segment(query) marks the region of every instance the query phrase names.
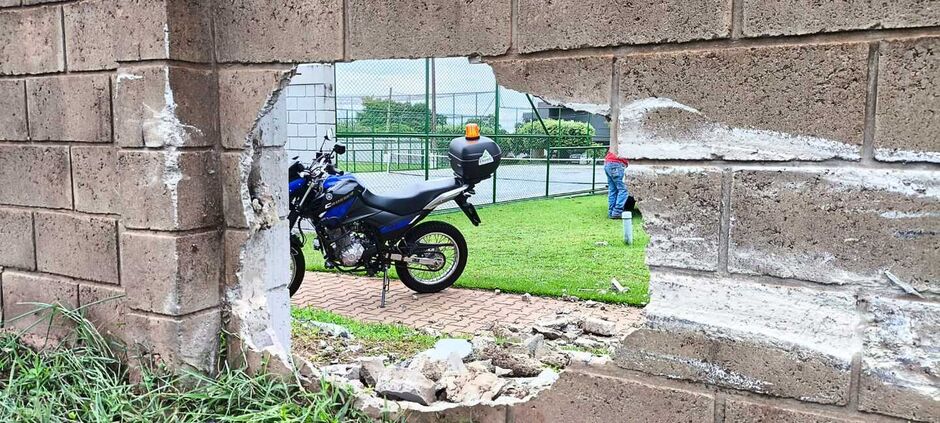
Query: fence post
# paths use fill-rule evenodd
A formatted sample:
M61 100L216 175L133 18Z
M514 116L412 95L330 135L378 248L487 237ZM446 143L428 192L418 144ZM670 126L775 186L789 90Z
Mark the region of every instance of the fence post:
M494 118L495 122L494 127L494 140L498 141L499 132L500 106L499 86L497 82L495 89L495 105ZM495 169L493 174L492 189L492 203L496 203L497 199L497 177Z
M550 167L551 145L551 138L547 137L546 140L546 176L545 195L547 198L550 194Z
M430 73L431 59L425 58L425 103L427 112L425 118L425 136L423 160L425 175L425 180L429 179L430 162L429 157L429 151L431 124L430 93L431 89L430 82Z
M594 194L596 189L596 167L597 159L596 154L598 149L592 147L591 151L592 163L592 188L591 193Z

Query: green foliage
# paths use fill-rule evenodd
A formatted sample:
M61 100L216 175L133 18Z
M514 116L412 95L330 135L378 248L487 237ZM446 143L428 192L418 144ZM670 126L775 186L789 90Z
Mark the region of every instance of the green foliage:
M9 332L0 334L0 421L49 422L81 421L86 422L301 422L364 422L370 420L352 407L350 393L342 388L323 385L318 392L307 391L297 383L267 374L250 375L244 369L233 369L223 365L215 378L191 372L175 375L141 364L142 382L136 385L128 381L128 369L114 353L112 347L82 315L81 309L71 310L55 305L37 305L43 313L70 320L76 327L68 347L63 346L36 351L25 346L18 334Z
M403 132L407 133L424 132L430 111L425 103L411 103L371 97L367 97L362 100L363 110L358 112L354 126L357 132ZM436 121L438 125L447 125L447 116L438 113ZM350 123L346 123L337 130L347 131Z
M544 119L545 128L543 128L541 123L537 120L527 122L519 126L516 131L517 134L545 135L547 128L549 136L540 137L532 137L509 139L504 141L501 146L504 150L518 153L532 150L545 149L548 144L554 147L575 147L592 145L596 130L587 122L551 119ZM570 153L562 150L554 156L565 158L569 157Z

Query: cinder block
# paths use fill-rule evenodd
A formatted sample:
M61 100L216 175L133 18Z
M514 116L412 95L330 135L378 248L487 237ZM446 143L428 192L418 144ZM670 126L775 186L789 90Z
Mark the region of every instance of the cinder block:
M114 89L115 141L123 147L202 146L214 146L218 139L218 128L216 115L218 108L217 82L211 71L205 71L173 66L150 66L146 67L120 68L112 81Z
M75 75L69 76L47 77L27 80L27 90L29 114L29 127L30 135L33 140L103 142L111 142L111 120L110 87L107 75Z
M937 399L940 394L940 387L937 383L937 367L940 362L940 304L908 301L888 298L871 298L869 306L869 320L865 331L864 350L859 390L859 410L919 421L940 421L940 403Z
M886 269L921 291L940 293L940 261L936 260L936 247L940 242L940 216L936 212L940 204L940 177L936 172L838 168L834 169L801 169L769 168L765 170L735 170L732 184L729 270L736 273L761 274L833 284L857 284L897 289L882 272Z
M117 19L117 2L100 0L96 1L91 0L72 3L63 5L65 32L65 43L67 52L68 68L72 70L85 70L112 69L117 67L115 45L128 36L115 37L115 31L119 23Z
M834 417L810 411L802 411L774 406L755 403L737 399L729 399L725 406L725 421L739 423L858 423L862 421L855 419Z
M116 219L56 212L38 212L34 215L38 270L87 280L118 284L118 259L117 228Z
M35 247L33 241L33 223L32 214L28 211L0 208L0 238L2 245L0 249L0 267L8 267L31 270L35 270Z
M291 0L275 3L265 0L226 0L216 3L215 8L216 49L219 62L333 62L343 58L343 0L317 0L313 1Z
M219 173L218 154L212 151L164 151L125 151L120 152L118 157L120 181L122 218L124 225L132 229L183 230L211 227L220 223L222 212L220 208L222 194L218 183Z
M722 185L722 173L720 169L700 167L662 167L630 166L627 170L627 186L638 202L637 207L643 212L644 228L650 236L650 242L647 247L646 264L651 265L714 271L718 266Z
M120 198L117 165L117 150L111 146L71 146L71 150L75 203L75 210L86 212L119 214L120 209Z
M78 295L77 286L74 282L61 278L7 270L2 271L2 293L3 327L20 331L32 327L27 334L27 342L33 345L42 345L49 341L48 345L54 345L70 334L74 324L66 319L60 314L52 316L48 309L35 303L61 306L73 309L78 308ZM50 315L52 319L50 328Z
M616 352L614 363L625 368L671 378L683 379L736 389L827 404L846 404L849 397L851 358L861 350L861 340L855 330L861 323L853 293L764 284L749 280L685 275L654 270L650 280L651 301L645 310L646 322L627 336Z
M841 2L822 2L810 0L786 0L770 2L759 0L744 0L742 33L746 36L781 35L792 35L853 30L864 30L874 28L901 28L940 25L940 9L931 4L930 0L859 1Z
M597 112L605 112L609 110L610 98L610 90L613 62L613 57L579 57L577 58L566 58L500 61L486 62L493 68L499 85L519 91L535 95L552 102L559 103L580 104L593 106Z
M107 287L95 285L87 285L81 284L78 288L80 305L83 309L86 318L93 323L98 331L107 338L123 342L125 346L134 347L127 336L127 315L130 310L127 305L128 299L123 289L115 287Z
M28 139L26 115L25 81L21 80L0 80L0 140L7 140L11 141Z
M221 324L221 315L218 309L212 309L178 318L162 317L132 313L127 314L128 337L133 340L132 344L141 348L145 359L152 359L156 365L165 365L172 369L189 369L206 373L213 373L218 355Z
M346 54L348 59L447 57L477 55L492 56L504 54L511 44L511 6L509 2L497 0L484 0L469 2L458 0L433 0L422 2L406 0L391 0L378 2L367 0L350 0L347 5L348 22L347 37L348 45Z
M247 213L251 213L249 195L247 186L250 169L250 164L246 163L247 157L242 157L247 153L243 151L230 151L221 154L223 203L225 222L228 227L237 228L248 228Z
M875 125L875 159L883 161L919 161L940 162L940 85L940 37L885 42L881 44L878 79L878 95ZM936 10L940 21L940 6Z
M859 159L864 129L868 44L850 44L739 48L705 51L628 55L618 60L620 79L620 96L619 140L622 152L633 158L671 159L792 160Z
M237 274L240 270L241 266L241 253L249 237L249 233L247 230L227 229L224 236L224 286L229 287L233 287L238 285Z
M221 234L216 230L202 233L185 235L159 234L140 232L124 232L121 236L121 267L123 278L122 283L128 295L129 305L133 309L174 316L192 313L219 305L223 262Z
M185 0L118 1L107 0L87 0L63 5L64 12L68 64L70 70L114 69L118 67L117 61L133 61L163 59L175 59L193 62L210 62L212 48L211 33L210 2Z
M645 44L723 38L729 37L731 30L731 2L727 0L709 0L698 2L690 2L679 0L669 0L662 2L627 2L559 0L550 2L534 0L520 0L518 7L516 32L520 51L524 53L545 50L632 44Z
M72 208L72 199L69 151L67 146L41 146L5 144L0 146L0 204L4 204L53 208Z
M20 4L20 0L0 0L0 7L6 7L19 6Z
M539 393L535 399L510 407L510 422L592 422L601 423L627 421L650 422L711 422L714 416L714 398L710 395L671 388L660 387L616 377L602 376L569 369L563 373L551 388Z
M280 147L267 147L255 152L254 167L249 183L254 187L254 195L261 200L262 204L270 202L274 204L274 209L279 217L286 217L288 213L288 178L287 171L289 164L286 151Z
M219 74L219 112L221 124L221 134L223 147L231 149L241 149L245 148L251 130L255 127L262 109L272 100L271 96L279 89L279 82L284 74L283 70L221 70Z
M63 71L65 67L62 40L62 29L60 17L60 9L56 7L40 7L36 8L0 11L0 28L5 28L0 37L0 75L21 74L32 74Z

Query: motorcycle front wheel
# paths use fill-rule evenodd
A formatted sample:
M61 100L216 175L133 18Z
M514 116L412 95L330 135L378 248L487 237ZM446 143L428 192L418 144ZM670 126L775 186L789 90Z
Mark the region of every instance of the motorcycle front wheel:
M456 227L443 222L429 221L417 226L405 235L405 243L411 257L443 259L443 263L438 266L425 265L413 263L396 263L395 267L400 280L410 289L419 293L434 293L439 292L453 285L463 272L467 261L467 245L463 236Z
M291 297L298 291L303 280L305 272L305 258L302 249L302 245L299 241L292 238L291 243L291 256L290 269L292 277L289 287L289 293Z

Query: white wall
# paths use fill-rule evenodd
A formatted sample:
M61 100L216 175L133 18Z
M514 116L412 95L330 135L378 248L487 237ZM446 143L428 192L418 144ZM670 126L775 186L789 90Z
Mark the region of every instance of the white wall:
M307 64L300 65L287 90L287 141L286 148L288 157L300 156L301 162L308 163L322 144L324 149L331 148L334 140L335 128L335 77L333 65ZM324 136L331 138L324 143Z

